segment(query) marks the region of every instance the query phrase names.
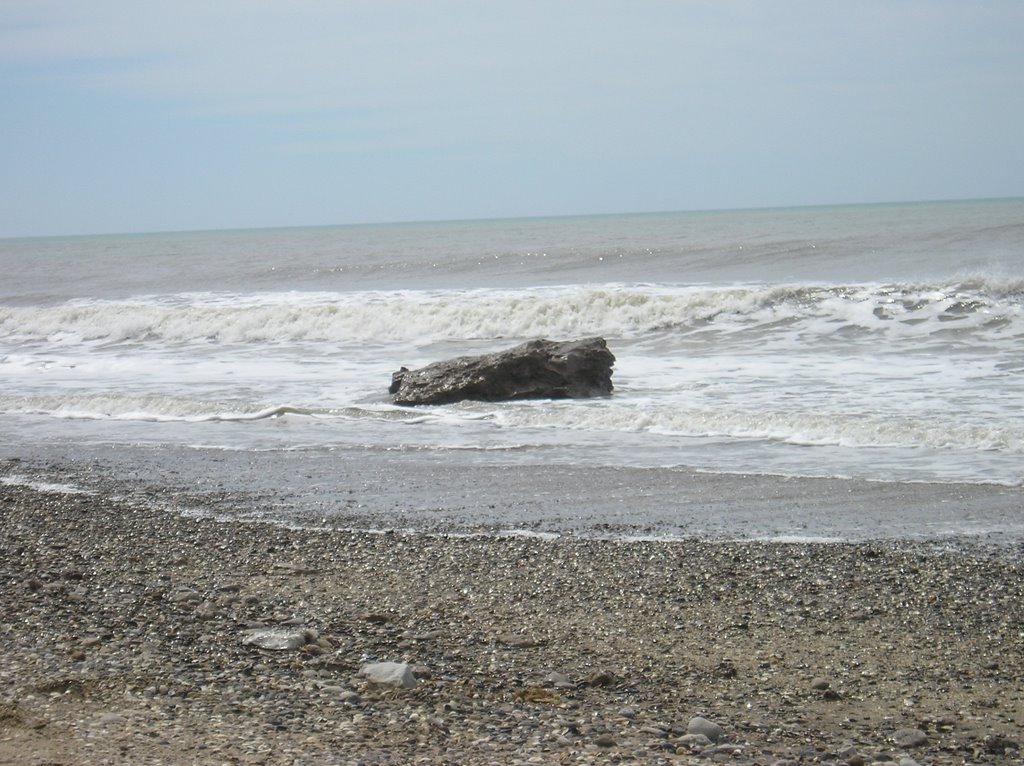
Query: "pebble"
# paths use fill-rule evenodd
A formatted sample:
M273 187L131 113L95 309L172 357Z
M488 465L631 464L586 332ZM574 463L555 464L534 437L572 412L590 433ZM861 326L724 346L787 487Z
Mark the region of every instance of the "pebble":
M261 628L244 631L241 644L269 650L279 651L299 649L309 643L310 635L304 630L277 628Z
M167 600L173 603L193 602L198 603L203 600L202 595L197 591L191 588L180 588L167 595Z
M567 675L557 672L551 672L544 678L544 682L549 685L559 688L574 688L575 686Z
M722 745L716 745L706 749L702 753L703 756L711 755L724 754L734 756L742 753L742 748L733 744L724 744Z
M537 646L537 642L533 639L527 636L515 634L503 634L498 637L498 641L510 647L517 648L532 648Z
M412 688L416 686L417 681L410 666L406 663L392 662L365 663L360 670L360 674L372 683L402 688Z
M683 735L676 740L677 743L691 750L703 750L713 745L713 742L706 735L697 733Z
M196 608L194 613L197 618L201 620L211 620L225 615L217 602L207 600L199 604Z
M920 747L928 743L929 737L924 731L914 728L904 728L896 731L893 736L893 742L898 746L904 748Z
M593 687L602 687L611 686L614 682L614 675L606 671L596 671L587 678L586 685Z
M350 690L343 690L338 695L338 699L346 704L356 706L362 704L362 697L357 693Z
M692 717L687 726L687 733L703 735L712 743L718 743L724 734L723 729L718 724L700 716Z

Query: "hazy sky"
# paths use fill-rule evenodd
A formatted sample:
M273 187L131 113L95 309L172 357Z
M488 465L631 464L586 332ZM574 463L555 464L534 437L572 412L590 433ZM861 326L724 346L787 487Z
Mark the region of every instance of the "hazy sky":
M368 0L0 0L0 236L191 229L739 207L1024 195L1024 3L1019 0L860 0L853 2L734 0L544 0Z

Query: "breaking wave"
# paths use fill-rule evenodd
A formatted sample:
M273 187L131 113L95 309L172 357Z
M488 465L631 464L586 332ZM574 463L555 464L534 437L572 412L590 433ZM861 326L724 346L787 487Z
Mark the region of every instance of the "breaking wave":
M978 279L936 284L770 285L677 287L657 285L614 285L514 290L386 291L345 293L193 294L113 301L79 300L55 306L0 307L0 338L15 343L116 345L121 344L209 344L376 343L594 335L616 338L781 332L807 339L862 333L898 337L957 336L995 340L1024 337L1024 281Z

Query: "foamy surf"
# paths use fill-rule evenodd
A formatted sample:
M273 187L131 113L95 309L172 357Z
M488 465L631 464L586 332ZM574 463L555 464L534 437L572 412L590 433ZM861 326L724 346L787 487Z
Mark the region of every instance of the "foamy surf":
M74 301L54 306L0 307L0 338L14 343L63 347L79 345L284 345L298 343L423 343L458 339L479 340L600 335L617 338L752 334L798 339L840 337L850 341L855 331L895 341L928 339L1001 341L1024 336L1024 286L1017 280L973 280L935 284L763 285L708 287L621 284L518 290L377 291L348 293L285 293L250 295L202 294L141 298L124 301Z
M85 489L73 484L47 481L43 481L20 475L14 475L0 476L0 484L11 486L22 486L39 492L63 494L94 494L93 490Z

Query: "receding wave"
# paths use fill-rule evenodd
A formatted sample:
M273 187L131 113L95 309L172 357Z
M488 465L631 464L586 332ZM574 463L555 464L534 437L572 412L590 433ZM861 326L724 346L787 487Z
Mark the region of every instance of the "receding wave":
M0 413L39 415L68 419L140 421L145 422L236 422L257 421L289 416L360 420L387 420L405 423L415 423L431 416L416 411L388 406L380 407L347 406L343 407L276 405L236 400L219 400L178 396L82 393L12 396L0 396Z
M268 406L255 405L238 402L197 400L183 397L116 395L81 393L71 393L63 395L10 396L0 397L0 412L38 414L71 419L102 419L152 421L189 421L193 422L258 420L290 414L309 414L307 409L282 405Z
M1024 454L1024 428L1014 423L970 423L938 417L885 417L860 414L845 416L812 410L784 412L700 409L621 402L578 403L523 403L496 406L479 403L465 408L425 408L413 410L389 406L305 407L156 396L82 394L0 397L0 412L45 415L56 418L164 422L246 422L293 416L340 420L374 420L409 424L427 423L486 422L489 429L549 429L598 433L650 433L669 437L714 438L773 441L806 446L875 447L900 447L1016 454Z
M496 421L501 425L516 428L549 428L598 432L643 432L671 436L774 441L803 446L876 447L895 447L1019 454L1024 454L1024 428L1014 424L995 425L990 423L970 424L933 418L866 416L862 414L846 416L815 411L782 412L696 409L622 405L602 407L509 408L500 412Z
M634 338L652 334L740 333L784 330L804 337L859 332L918 337L967 333L999 339L1024 336L1024 281L979 279L939 284L753 285L722 287L678 287L651 285L617 285L511 290L408 291L337 293L290 293L243 295L192 294L120 301L76 301L56 306L0 307L0 339L22 343L71 344L226 344L424 342L452 339L490 339L601 334L613 338Z

